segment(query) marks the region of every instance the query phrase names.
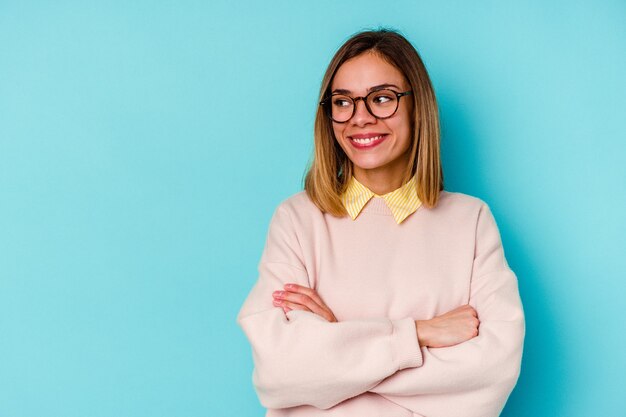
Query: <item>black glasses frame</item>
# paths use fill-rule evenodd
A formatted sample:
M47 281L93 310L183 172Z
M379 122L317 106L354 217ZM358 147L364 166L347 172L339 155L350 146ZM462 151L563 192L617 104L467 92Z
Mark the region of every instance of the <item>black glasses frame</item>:
M368 112L374 117L378 119L386 119L392 117L398 110L401 97L412 94L412 90L408 90L404 92L398 92L388 89L380 89L372 91L365 96L353 97L345 94L337 93L332 94L319 102L319 105L323 106L328 117L336 123L346 123L353 117L356 111L358 99L363 101ZM376 116L369 107L367 99L371 94L380 92L381 91L389 91L395 94L397 98L395 110L388 116L382 117ZM351 99L353 103L353 110L351 116L344 121L338 121L332 118L332 106L327 105L334 96L338 95L345 96Z

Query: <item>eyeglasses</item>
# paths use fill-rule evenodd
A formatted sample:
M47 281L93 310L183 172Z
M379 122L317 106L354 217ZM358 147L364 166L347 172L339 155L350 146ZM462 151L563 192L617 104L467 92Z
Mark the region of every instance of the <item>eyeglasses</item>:
M363 100L366 108L370 114L378 119L385 119L394 115L398 109L400 97L412 94L411 90L399 93L389 89L374 90L365 96L354 98L344 94L336 93L326 98L319 103L325 110L327 115L336 123L345 123L353 117L356 111L356 104L359 100Z

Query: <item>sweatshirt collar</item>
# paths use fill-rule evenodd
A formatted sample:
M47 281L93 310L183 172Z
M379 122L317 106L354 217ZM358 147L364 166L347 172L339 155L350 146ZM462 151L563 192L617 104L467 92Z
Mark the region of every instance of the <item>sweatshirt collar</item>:
M407 217L418 209L421 203L417 195L416 186L416 176L414 175L411 179L399 188L384 195L378 195L357 180L352 176L345 191L340 196L342 202L352 219L355 220L368 201L374 196L383 198L391 211L396 222L399 224Z

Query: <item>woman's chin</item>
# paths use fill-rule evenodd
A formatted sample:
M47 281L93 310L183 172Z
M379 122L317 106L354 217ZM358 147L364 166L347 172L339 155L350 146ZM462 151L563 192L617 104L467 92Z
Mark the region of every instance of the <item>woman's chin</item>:
M365 170L369 170L378 169L384 167L388 163L378 158L356 158L352 160L352 161L356 169Z

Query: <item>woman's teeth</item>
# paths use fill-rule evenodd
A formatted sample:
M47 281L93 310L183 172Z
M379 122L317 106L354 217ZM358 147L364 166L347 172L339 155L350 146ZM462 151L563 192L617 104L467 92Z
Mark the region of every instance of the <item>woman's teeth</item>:
M352 140L360 144L368 144L376 140L380 139L385 135L379 135L381 136L370 137L372 138L360 139L356 139L352 138L351 140Z

